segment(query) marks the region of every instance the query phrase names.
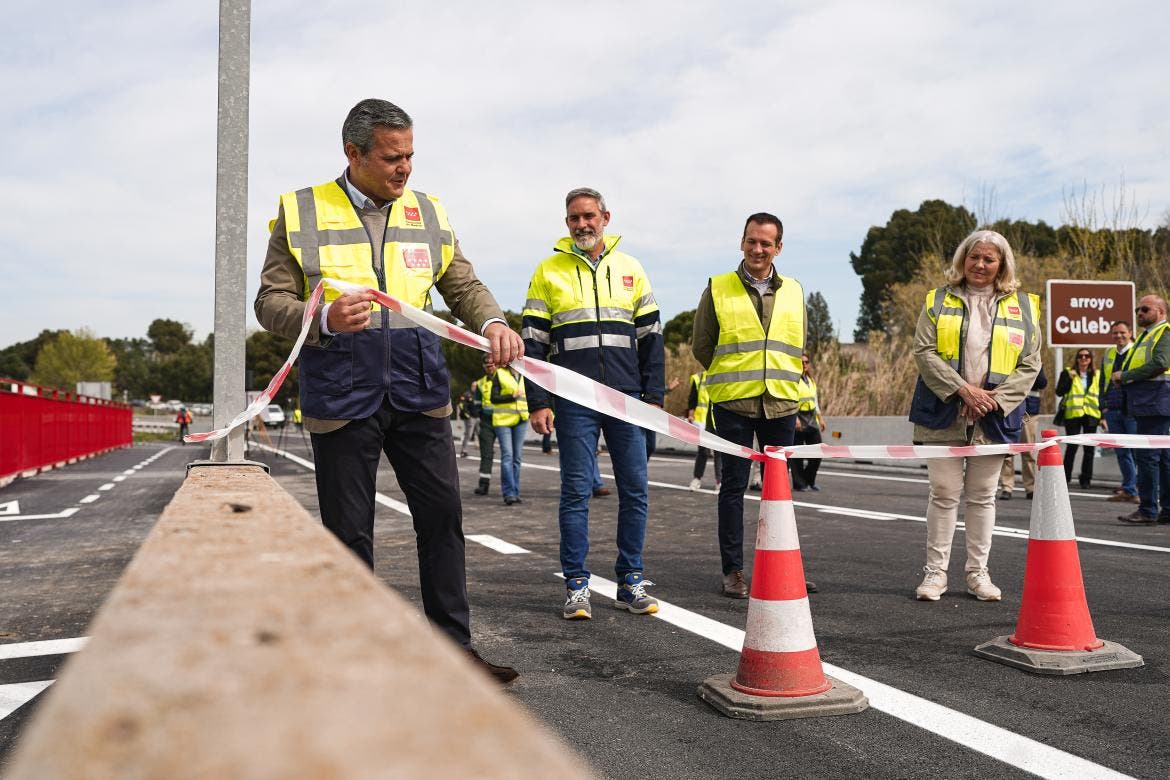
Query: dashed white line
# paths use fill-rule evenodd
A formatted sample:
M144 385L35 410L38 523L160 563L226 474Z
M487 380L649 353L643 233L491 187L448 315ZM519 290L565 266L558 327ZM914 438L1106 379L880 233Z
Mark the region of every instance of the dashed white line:
M98 491L107 491L111 489L115 486L111 481L110 483L106 483L98 487Z
M80 499L79 503L84 504L92 503L100 498L100 494L91 494L81 499Z
M467 535L465 538L503 554L511 555L520 554L526 554L531 551L500 539L494 536L483 534L475 534L473 535Z
M36 696L52 684L52 680L39 681L2 685L0 685L0 720L2 720Z
M290 452L282 450L256 442L251 442L249 446L264 450L285 458L315 472L315 464ZM376 502L402 514L409 516L410 512L409 507L404 503L376 491L374 498Z
M68 518L80 511L78 507L71 507L57 513L13 516L0 516L0 522L23 520L56 519Z
M118 475L113 478L113 482L117 483L125 480L127 476L123 475Z
M14 643L0 644L0 660L7 660L21 658L71 653L81 650L88 641L88 637L71 638Z

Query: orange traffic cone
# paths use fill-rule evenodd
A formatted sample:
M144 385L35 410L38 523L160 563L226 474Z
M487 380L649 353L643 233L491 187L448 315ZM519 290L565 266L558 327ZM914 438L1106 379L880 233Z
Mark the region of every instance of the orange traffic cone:
M795 521L787 464L782 455L770 459L765 470L745 636L737 673L712 676L699 687L699 697L727 716L757 720L772 720L846 714L863 711L869 703L860 690L824 675L813 629ZM778 448L768 447L768 452L779 452Z
M1022 600L1015 633L1009 637L999 637L975 648L975 653L983 657L1039 673L1066 675L1094 671L1141 666L1144 662L1140 656L1117 644L1096 638L1086 599L1064 469L1059 446L1050 446L1040 451L1037 460L1038 470L1035 497L1032 508ZM1057 436L1056 430L1045 430L1041 434L1045 440Z

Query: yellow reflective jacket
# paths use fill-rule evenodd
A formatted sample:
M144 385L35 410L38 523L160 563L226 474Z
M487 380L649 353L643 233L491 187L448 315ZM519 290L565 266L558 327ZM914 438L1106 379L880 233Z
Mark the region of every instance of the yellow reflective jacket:
M696 405L694 409L693 416L694 421L701 426L705 426L709 415L710 402L709 393L706 383L706 371L690 375L690 381L691 387L696 395Z
M495 397L492 401L492 427L512 427L530 418L524 391L524 381L513 374L510 368L500 368L494 376L493 391Z

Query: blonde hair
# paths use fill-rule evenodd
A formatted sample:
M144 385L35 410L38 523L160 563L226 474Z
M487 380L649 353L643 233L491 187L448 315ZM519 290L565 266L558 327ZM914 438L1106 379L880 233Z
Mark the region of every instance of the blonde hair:
M976 244L984 243L994 246L1001 254L1001 264L994 283L997 291L1003 293L1015 292L1020 286L1016 273L1014 254L1006 238L997 232L989 230L976 230L970 234L960 243L953 256L951 264L945 273L945 280L952 285L962 285L965 279L964 270L965 260Z

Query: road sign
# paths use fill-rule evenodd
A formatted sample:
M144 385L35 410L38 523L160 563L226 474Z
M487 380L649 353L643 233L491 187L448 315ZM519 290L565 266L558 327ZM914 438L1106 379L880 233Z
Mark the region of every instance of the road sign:
M1047 338L1050 347L1101 347L1114 346L1108 332L1112 323L1121 320L1132 324L1135 301L1135 283L1128 281L1047 280Z

